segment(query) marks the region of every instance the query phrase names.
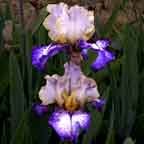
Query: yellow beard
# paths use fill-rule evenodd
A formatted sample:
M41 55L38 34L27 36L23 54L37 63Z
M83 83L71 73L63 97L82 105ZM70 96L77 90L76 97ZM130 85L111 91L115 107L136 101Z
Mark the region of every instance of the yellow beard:
M62 95L64 99L64 105L65 109L71 112L72 112L78 109L79 108L79 104L77 100L76 99L76 94L73 90L71 93L71 95L68 95L68 94L65 90Z

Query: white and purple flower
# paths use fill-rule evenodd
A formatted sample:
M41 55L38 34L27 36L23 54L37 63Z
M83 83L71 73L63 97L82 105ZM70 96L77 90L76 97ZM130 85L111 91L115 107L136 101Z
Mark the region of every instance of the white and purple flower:
M50 14L48 16L45 20L43 24L45 28L49 31L49 37L54 41L62 43L68 42L71 43L75 43L77 40L82 39L87 40L92 36L95 31L94 24L94 13L93 11L89 11L83 7L77 5L70 7L68 7L68 5L64 3L59 3L61 4L50 4L47 6L47 10Z
M91 49L96 53L98 54L97 58L96 59L90 67L94 70L98 70L103 68L110 62L115 59L115 54L111 52L107 49L110 45L110 41L106 39L100 39L95 42L96 43L91 43L87 42L92 36L93 35L95 31L94 22L94 13L93 11L89 11L83 7L77 5L70 7L68 7L68 5L64 3L59 3L61 4L50 4L47 6L47 10L49 14L43 23L44 27L49 31L49 37L57 44L50 44L46 46L41 46L35 47L32 51L32 63L36 68L40 70L44 68L44 66L48 59L52 57L60 52L65 52L72 47L70 46L72 45L76 45L81 51L81 55L82 55L84 59L88 59L88 50Z
M82 56L84 60L88 60L88 50L92 50L93 52L97 54L96 60L92 63L91 68L94 70L98 70L104 68L108 64L115 59L115 55L108 48L110 45L110 41L106 39L100 39L93 43L87 42L92 36L95 30L94 25L94 15L93 11L89 11L86 9L77 5L70 7L63 3L58 4L51 4L47 6L47 10L50 14L45 20L43 24L45 28L49 31L49 36L55 43L50 44L46 46L39 46L32 49L32 63L36 68L40 70L44 69L46 62L55 55L61 52L68 54L67 51L71 52L71 60L64 65L65 71L63 77L56 74L51 76L47 75L45 76L46 84L42 86L39 92L39 99L41 100L41 104L36 104L32 107L38 114L40 116L48 111L48 105L55 104L58 108L58 110L55 110L51 115L48 122L55 130L62 140L66 140L75 141L78 137L81 132L87 130L90 124L91 119L90 114L84 111L84 108L87 103L90 103L94 106L100 111L105 103L105 100L100 98L96 82L92 79L84 75L79 64L79 60L75 61L76 58L72 58L73 48L74 44L79 50L78 57Z
M73 141L77 139L81 131L86 131L90 124L90 114L86 112L83 111L86 104L86 103L90 103L95 106L98 110L102 109L102 108L105 103L105 101L100 99L100 95L97 88L96 82L92 79L85 76L81 70L80 66L70 61L69 64L67 62L64 66L65 68L65 72L63 76L56 75L56 74L51 76L47 75L45 76L46 82L45 86L42 86L39 92L39 99L41 100L41 104L39 105L34 105L34 107L33 107L35 111L40 117L43 113L47 112L46 109L48 109L47 105L52 104L56 104L59 110L55 110L50 117L48 121L48 122L55 130L62 140L68 140Z

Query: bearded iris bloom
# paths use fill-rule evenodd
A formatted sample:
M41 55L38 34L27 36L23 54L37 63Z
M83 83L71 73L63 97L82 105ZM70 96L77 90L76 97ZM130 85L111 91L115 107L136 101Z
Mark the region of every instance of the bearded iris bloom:
M110 45L110 41L107 39L102 39L96 40L96 42L95 43L91 43L87 42L92 36L93 35L95 31L94 22L94 13L93 11L89 11L83 7L78 6L76 5L69 8L68 5L64 4L65 3L61 3L59 4L50 4L47 6L47 10L49 14L43 23L44 27L48 30L48 34L52 41L56 42L57 43L52 43L48 45L39 47L34 47L32 51L32 63L37 69L41 70L43 69L45 64L48 60L48 59L61 52L67 52L71 47L71 45L74 45L81 50L81 54L85 60L88 59L88 51L90 48L94 52L98 54L96 60L92 63L91 68L94 70L98 70L104 68L107 64L115 59L115 54L108 50L108 48Z
M51 76L47 75L45 77L46 81L46 85L42 86L39 92L39 99L41 100L41 104L39 105L34 105L34 109L40 117L43 113L47 112L46 109L48 109L47 105L51 104L55 104L57 105L57 109L52 113L48 120L48 122L55 130L62 140L68 140L73 141L77 140L78 137L81 131L85 131L89 128L91 118L89 113L84 111L84 108L87 103L90 103L95 106L98 110L102 108L105 103L105 101L100 99L100 95L98 91L96 82L92 79L88 77L85 76L81 70L80 66L75 64L71 61L70 62L65 64L64 66L65 68L65 72L63 76L60 76L55 74Z
M77 40L82 39L87 40L92 36L95 31L94 22L94 13L93 11L89 11L83 7L77 5L70 7L68 7L68 5L64 3L59 3L61 4L50 4L47 6L47 10L49 13L48 17L45 20L43 24L45 28L49 31L49 37L53 40L51 41L56 41L60 43L75 43Z
M80 67L81 55L85 61L89 58L88 53L90 49L97 54L96 60L92 63L91 68L97 70L104 68L108 63L115 59L115 55L108 48L110 45L110 41L106 39L100 39L93 43L86 42L91 38L95 31L94 22L94 12L86 9L77 5L70 7L63 3L59 4L50 4L47 6L47 10L49 13L43 24L48 31L49 38L54 42L46 46L41 46L33 48L32 53L32 63L36 68L40 70L44 69L45 63L51 58L55 55L61 52L67 53L69 51L70 57L70 61L64 65L65 71L63 77L56 74L51 76L47 75L45 76L46 84L40 88L39 94L39 98L41 101L41 105L34 105L33 109L40 115L47 112L48 105L55 104L57 108L51 115L47 121L60 137L62 141L63 140L76 141L81 131L86 131L90 124L91 117L89 113L84 110L86 104L90 103L95 106L100 111L105 103L105 100L100 98L96 82L92 79L84 75ZM79 52L75 51L74 46L79 50Z

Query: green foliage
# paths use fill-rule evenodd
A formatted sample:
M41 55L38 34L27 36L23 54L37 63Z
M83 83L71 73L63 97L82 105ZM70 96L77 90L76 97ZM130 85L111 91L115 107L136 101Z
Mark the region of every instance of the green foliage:
M106 140L106 144L115 144L114 136L115 138L114 133L114 108L112 105L112 110L110 120L110 125L108 129L108 132Z
M41 25L48 14L47 10L46 12L46 7L44 7L40 12L39 16L35 24L33 29L32 34L36 34L34 33L39 29L40 25Z
M9 77L9 67L8 58L9 58L7 53L3 52L2 54L1 52L0 58L0 62L1 66L3 69L4 70L0 71L0 99L1 97L5 91L8 86L9 81L8 83Z
M121 88L120 86L121 96L122 109L121 120L121 130L124 131L125 129L125 133L126 135L130 134L135 118L137 104L138 94L138 84L139 86L138 77L138 69L137 58L138 40L138 35L134 28L132 29L133 28L129 25L126 25L124 29L124 34L123 38L124 38L123 42L123 46L125 46L124 53L125 53L123 63L123 68L121 80Z
M11 131L15 132L16 129L21 118L24 111L25 105L25 101L23 85L23 79L22 79L19 67L19 65L16 58L15 54L12 52L11 52L9 60L10 64L9 62L9 70L10 74L9 78L10 96L10 107L11 123Z
M89 108L88 108L91 114L91 123L90 127L88 131L84 136L82 143L84 144L88 144L92 142L92 141L97 135L100 129L102 122L102 116L99 112L95 111L89 106Z

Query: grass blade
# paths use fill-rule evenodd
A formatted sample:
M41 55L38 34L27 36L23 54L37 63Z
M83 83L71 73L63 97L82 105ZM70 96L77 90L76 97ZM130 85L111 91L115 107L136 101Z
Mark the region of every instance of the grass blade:
M10 88L10 108L11 118L12 134L14 133L16 129L20 119L24 111L25 100L24 96L23 83L19 67L18 62L16 58L16 57L13 52L11 52L9 60L9 68L10 74L9 78Z

